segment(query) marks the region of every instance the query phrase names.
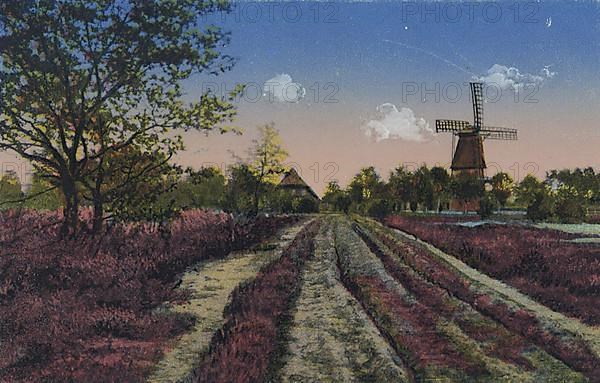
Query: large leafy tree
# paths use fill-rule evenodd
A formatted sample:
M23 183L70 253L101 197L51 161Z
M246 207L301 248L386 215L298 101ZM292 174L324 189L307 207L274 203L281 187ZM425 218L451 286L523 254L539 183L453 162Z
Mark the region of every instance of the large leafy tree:
M208 93L186 102L182 81L199 74L205 75L216 74L229 70L233 64L232 58L219 52L228 41L228 35L213 25L201 25L202 16L217 11L228 11L227 1L215 0L174 1L167 0L4 0L0 4L0 149L13 151L30 161L37 170L50 178L50 182L59 186L64 198L65 229L74 229L77 224L78 211L84 192L93 200L97 222L101 222L103 211L103 192L111 182L110 158L120 157L116 153L128 153L149 158L169 159L183 147L181 137L171 133L175 129L208 131L218 126L224 131L229 129L222 124L231 121L235 113L230 97L221 97ZM131 182L145 178L140 175L125 180ZM154 172L157 166L148 166Z

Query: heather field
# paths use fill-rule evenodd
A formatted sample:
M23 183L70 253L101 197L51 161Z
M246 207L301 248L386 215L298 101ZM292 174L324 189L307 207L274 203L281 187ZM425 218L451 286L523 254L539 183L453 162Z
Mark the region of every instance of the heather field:
M168 342L190 328L199 319L187 312L172 312L159 309L166 303L186 302L190 299L189 290L174 288L181 283L180 274L190 266L207 260L223 258L233 251L251 247L272 236L282 227L297 221L294 217L264 218L237 222L229 215L196 210L186 212L166 228L143 224L117 225L99 236L84 236L71 240L59 239L59 215L52 213L26 212L22 214L7 212L0 216L0 382L34 381L61 382L129 382L142 381L161 355Z
M600 382L600 334L593 306L579 308L586 316L554 305L562 296L549 303L525 288L548 276L519 264L521 285L496 274L449 248L416 230L429 224L440 230L468 230L481 236L481 230L518 230L512 227L465 228L448 221L389 218L386 225L370 219L340 215L277 216L240 220L226 214L190 210L164 228L147 225L115 225L103 235L66 243L57 240L54 214L2 215L2 254L0 373L0 382L212 382L220 383L291 382ZM536 239L539 251L557 246L568 256L570 234L521 226L520 241ZM483 251L496 241L496 246L506 246L499 233L492 239L469 244ZM584 259L593 260L593 245L585 245ZM594 275L594 262L586 264L588 275ZM476 240L465 232L463 241ZM495 268L509 267L497 260ZM541 262L535 257L528 265Z
M600 325L600 247L597 243L581 241L582 237L592 239L595 233L588 228L587 233L576 232L575 225L569 226L571 233L560 229L561 225L548 226L551 228L536 228L513 224L504 225L490 224L468 227L433 219L423 219L394 216L386 220L387 225L414 235L463 261L470 266L492 277L503 281L555 310L593 325Z

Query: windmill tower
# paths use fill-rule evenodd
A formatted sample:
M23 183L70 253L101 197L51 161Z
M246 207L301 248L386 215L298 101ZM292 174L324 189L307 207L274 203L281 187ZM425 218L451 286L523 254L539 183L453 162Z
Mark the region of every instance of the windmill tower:
M479 82L471 82L470 85L473 108L474 120L472 124L467 121L455 120L436 120L436 133L447 132L453 134L452 151L452 162L451 169L453 173L467 173L474 174L483 179L485 175L486 164L484 154L483 143L485 139L508 140L517 140L517 129L483 126L483 84ZM454 138L458 136L458 143L454 149Z

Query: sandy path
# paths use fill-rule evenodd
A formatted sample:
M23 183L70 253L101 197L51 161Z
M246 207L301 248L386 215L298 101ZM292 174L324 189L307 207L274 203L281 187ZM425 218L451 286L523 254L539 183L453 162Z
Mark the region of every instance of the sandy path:
M254 278L262 267L280 256L282 252L308 222L301 222L281 232L278 239L272 241L272 246L263 246L264 251L242 252L235 253L224 259L216 260L197 265L183 275L180 288L191 290L191 298L187 303L170 307L170 311L192 314L197 318L196 323L192 329L180 337L173 346L156 366L148 381L152 383L188 382L192 371L196 367L209 346L213 333L221 328L223 324L223 312L231 293L240 283Z
M289 352L285 359L285 363L280 372L281 382L406 382L407 378L399 359L358 303L340 282L333 236L331 226L324 223L316 239L314 257L307 262L303 276L303 282L290 333Z

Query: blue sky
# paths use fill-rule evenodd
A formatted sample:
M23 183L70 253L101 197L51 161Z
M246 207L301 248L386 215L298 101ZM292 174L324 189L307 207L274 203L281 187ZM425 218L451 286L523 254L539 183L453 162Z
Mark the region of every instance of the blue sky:
M375 165L384 177L394 167L400 165L415 166L422 163L447 165L450 159L450 136L432 134L436 118L472 119L467 81L478 78L488 83L488 89L502 91L499 99L488 98L485 108L485 124L517 128L520 136L517 142L486 142L486 154L491 173L497 170L509 171L517 180L530 171L542 178L547 169L592 165L600 170L600 127L597 121L600 115L600 2L504 2L374 2L370 3L254 2L236 2L231 14L213 16L209 20L231 32L231 43L225 51L239 59L233 70L217 78L201 76L185 83L190 98L194 98L212 82L218 83L217 93L223 94L237 83L250 83L248 96L238 102L239 113L236 125L244 129L243 136L186 134L187 151L177 159L184 165L200 166L215 163L223 167L232 160L231 151L243 156L255 135L255 126L273 121L279 129L290 153L290 160L317 191L322 191L328 181L334 178L345 184L362 166ZM296 86L305 96L277 102L278 87L265 92L265 82L272 79ZM451 101L446 93L453 83L461 86L462 97ZM419 88L415 95L407 90L411 83Z
M343 184L362 166L374 164L384 176L398 164L448 163L450 155L450 136L430 134L437 118L472 119L467 82L475 78L486 80L492 96L499 90L501 95L485 104L486 124L518 128L521 136L518 142L491 142L486 145L487 160L501 170L511 172L516 179L530 171L543 178L545 170L553 168L600 165L600 136L598 123L600 99L600 5L595 2L507 2L486 3L429 2L319 3L302 2L274 3L241 2L235 5L231 14L214 18L218 24L231 32L232 42L226 51L239 59L235 69L216 80L230 90L235 82L249 83L252 95L239 102L238 124L247 131L242 137L195 137L188 141L190 146L204 148L203 153L181 157L189 163L208 161L228 162L229 150L241 153L253 137L254 126L269 121L275 122L289 146L292 161L302 167L316 190L323 190L326 180L308 168L333 163L338 167L335 177ZM304 89L306 97L292 102L278 102L259 94L265 81L283 74L292 83ZM446 93L450 84L460 84L462 96L455 100ZM192 95L209 79L201 78L188 85ZM417 84L416 95L407 91L409 84ZM424 94L428 88L436 94Z

